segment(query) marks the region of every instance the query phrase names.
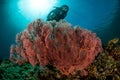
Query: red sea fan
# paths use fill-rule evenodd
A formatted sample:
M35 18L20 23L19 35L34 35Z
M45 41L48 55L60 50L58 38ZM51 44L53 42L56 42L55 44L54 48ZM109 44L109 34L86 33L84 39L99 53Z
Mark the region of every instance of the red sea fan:
M74 29L72 29L70 24L62 20L58 22L54 21L44 22L41 20L39 19L33 22L28 25L28 29L23 31L22 33L17 34L16 39L16 43L17 43L16 47L12 45L11 47L10 54L10 59L15 62L21 64L25 62L29 62L34 66L36 66L36 64L40 64L42 66L49 65L47 64L52 65L58 69L61 73L65 75L69 75L73 73L74 71L78 71L80 70L81 72L88 67L88 65L92 63L100 51L101 53L102 49L101 41L97 36L96 38L96 34L91 32L91 31L83 29L78 26L74 27Z

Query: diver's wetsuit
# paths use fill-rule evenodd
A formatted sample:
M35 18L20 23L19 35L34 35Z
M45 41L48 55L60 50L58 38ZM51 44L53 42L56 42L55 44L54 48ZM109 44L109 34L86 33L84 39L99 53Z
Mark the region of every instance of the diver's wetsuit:
M67 5L64 5L60 7L55 7L55 9L50 12L47 17L47 21L55 20L58 21L61 19L64 19L66 16L69 9Z

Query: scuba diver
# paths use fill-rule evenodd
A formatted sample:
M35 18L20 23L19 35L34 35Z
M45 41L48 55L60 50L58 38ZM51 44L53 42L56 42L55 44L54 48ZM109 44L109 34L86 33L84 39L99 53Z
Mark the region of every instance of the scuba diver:
M54 7L55 9L50 12L47 17L47 21L55 20L58 21L61 19L64 19L66 16L69 9L70 8L66 5L62 5L61 7Z

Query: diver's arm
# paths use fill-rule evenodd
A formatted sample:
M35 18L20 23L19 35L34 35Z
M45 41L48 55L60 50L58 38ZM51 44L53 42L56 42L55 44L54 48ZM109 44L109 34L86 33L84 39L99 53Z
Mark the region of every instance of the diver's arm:
M47 21L54 20L56 16L55 12L53 11L52 11L48 14L47 19Z

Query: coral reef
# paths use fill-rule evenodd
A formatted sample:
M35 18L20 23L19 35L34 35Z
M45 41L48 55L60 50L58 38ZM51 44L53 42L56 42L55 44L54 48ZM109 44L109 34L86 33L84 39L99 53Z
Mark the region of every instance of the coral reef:
M34 67L31 66L31 64L26 63L22 65L18 65L14 63L13 63L9 60L1 60L0 67L0 80L39 80L38 75L38 73L39 69L43 70L42 69L39 65L39 68L38 66Z
M108 42L108 43L105 48L110 54L110 55L114 57L114 59L119 60L120 62L120 43L119 38L115 38L109 41Z
M63 20L59 21L60 22L52 21L44 22L40 19L37 20L29 24L27 29L22 32L18 33L16 37L16 46L12 45L11 47L10 54L10 60L14 61L15 63L22 64L26 62L30 62L33 66L37 66L35 65L40 64L40 66L52 65L52 66L57 68L63 75L67 75L67 76L75 74L74 72L80 71L80 75L82 76L86 76L88 73L85 69L93 62L98 53L102 51L102 48L101 41L97 36L96 38L96 34L91 32L91 31L83 29L78 26L72 28L70 24Z
M107 80L120 80L120 47L119 38L115 38L109 41L108 42L102 53L98 55L93 64L90 65L87 69L89 73L88 72L89 76L89 77L86 78L89 79L94 77L94 79Z
M112 50L112 49L116 43L117 44L119 42L119 38L115 38L109 41L108 42L105 48L107 50Z
M117 61L115 61L113 57L108 54L110 53L106 52L102 52L96 59L94 63L89 66L88 70L89 74L89 78L92 77L94 77L96 79L105 80L109 80L111 78L113 80L119 80L120 78L119 70L117 69L119 69Z
M80 71L76 71L76 74L68 76L62 75L59 70L54 67L50 65L44 66L45 67L38 65L37 64L34 68L30 63L26 63L19 65L15 64L15 63L8 60L0 60L0 80L120 80L120 63L119 59L116 59L113 54L112 56L108 49L106 49L106 47L105 46L104 50L102 50L104 51L97 55L97 56L92 64L91 64L85 69L88 73L88 75L87 76L83 76L79 75L82 73ZM120 46L119 42L115 43L114 46L117 47L115 48L120 47ZM111 48L111 49L112 50L114 47ZM105 45L107 46L109 45Z

